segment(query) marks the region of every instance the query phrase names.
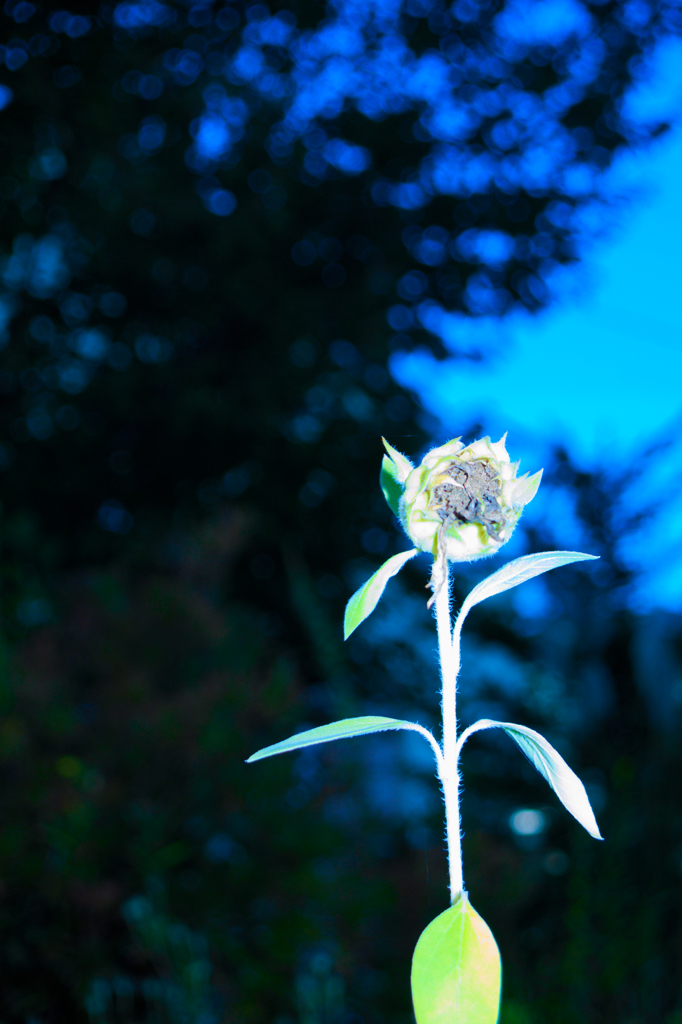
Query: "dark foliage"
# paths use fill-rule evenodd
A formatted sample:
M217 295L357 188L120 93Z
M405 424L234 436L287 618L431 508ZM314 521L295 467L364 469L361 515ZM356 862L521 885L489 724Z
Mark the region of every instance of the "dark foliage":
M1 327L2 600L6 637L0 741L3 763L0 857L1 1021L237 1021L318 1024L410 1020L407 965L418 932L446 900L437 792L415 750L392 737L245 769L244 755L300 726L366 710L433 716L436 694L420 568L405 572L413 591L394 585L395 613L341 648L341 609L358 576L401 543L376 484L381 434L415 454L436 427L386 372L391 352L418 344L476 360L486 354L460 347L446 314L486 315L545 304L586 231L585 211L608 201L601 176L618 147L646 137L621 115L621 97L660 33L677 30L677 6L610 3L565 9L561 23L537 30L518 8L460 0L452 8L410 0L397 11L366 5L165 5L152 0L62 11L8 0L3 13ZM516 848L506 823L511 809L548 800L513 752L484 742L467 753L467 865L473 899L499 935L507 968L507 1024L552 1020L667 1022L677 1005L679 790L670 786L680 756L666 729L678 714L648 682L640 651L656 650L679 674L678 626L635 620L605 597L628 573L613 558L600 576L571 570L548 585L557 614L538 621L511 610L478 613L469 702L494 700L566 746L608 796L603 818L609 853L581 841L571 824L548 810L549 831L534 849ZM604 510L617 508L614 481L577 474L567 458L558 460L557 488L581 498L575 514L605 557L616 550ZM515 691L495 683L495 651L521 681ZM530 536L528 543L566 545L561 537Z

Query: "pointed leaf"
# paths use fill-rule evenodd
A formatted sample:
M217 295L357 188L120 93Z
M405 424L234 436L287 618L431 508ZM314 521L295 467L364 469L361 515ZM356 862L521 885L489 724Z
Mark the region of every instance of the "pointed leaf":
M302 732L280 742L262 749L250 756L246 763L252 762L281 753L288 752L312 745L384 731L404 729L422 732L435 743L428 731L415 723L385 717L371 716L364 716L340 721Z
M460 747L473 732L489 728L502 728L517 744L533 765L545 778L566 808L587 831L596 839L602 839L589 799L583 784L561 756L542 735L530 728L515 724L482 719L464 731L459 741Z
M535 496L538 490L543 474L542 468L532 476L528 478L527 474L517 480L514 490L513 501L516 506L520 505L524 506L530 502Z
M428 925L418 941L413 957L411 981L414 1010L417 1024L496 1024L498 1019L501 983L501 960L495 940L487 925L470 904L466 893L462 893L457 902Z
M399 483L404 484L407 478L414 468L413 464L410 460L395 449L382 437L383 444L396 469L396 478Z
M403 493L404 488L403 484L399 481L397 469L392 460L387 455L383 455L380 477L380 485L385 498L392 512L399 518L399 503Z
M373 611L381 597L389 579L398 573L405 563L419 552L417 548L395 555L388 559L372 576L368 581L353 594L346 606L344 621L344 639L348 638L352 633Z
M585 553L565 551L535 553L513 560L475 586L464 601L458 618L462 620L473 606L488 598L508 590L536 576L563 565L582 560L593 560L600 557Z

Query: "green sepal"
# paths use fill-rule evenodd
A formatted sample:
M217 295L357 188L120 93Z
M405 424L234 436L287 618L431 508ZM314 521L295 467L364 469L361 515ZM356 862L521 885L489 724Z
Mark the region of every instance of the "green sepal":
M380 476L380 485L385 498L393 513L399 518L399 504L407 478L414 468L410 460L393 448L386 440L381 438L388 454L383 457Z
M382 436L382 441L389 456L396 468L396 478L400 484L404 484L414 467L409 459L395 449Z
M432 921L419 938L413 957L411 982L414 1010L417 1024L496 1024L499 1013L501 982L501 962L498 947L488 926L469 903L467 893L462 893L456 903Z
M542 479L543 473L542 469L529 477L527 473L518 479L515 486L513 502L515 506L524 506L530 502L536 495Z
M382 461L380 476L380 484L382 492L391 510L398 519L400 517L399 504L405 487L399 481L396 467L392 460L386 455L384 455Z
M348 638L352 633L373 611L381 597L389 579L398 573L404 564L418 553L417 548L395 555L390 558L372 575L368 581L355 592L347 603L344 619L344 639Z

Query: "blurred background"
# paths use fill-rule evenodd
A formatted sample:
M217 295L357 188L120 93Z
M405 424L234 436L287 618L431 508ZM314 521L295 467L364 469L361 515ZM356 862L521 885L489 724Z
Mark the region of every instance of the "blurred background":
M476 609L467 623L461 691L463 724L484 715L540 728L585 780L606 841L595 844L565 812L508 738L480 735L464 751L464 871L471 899L496 933L505 966L502 1024L679 1024L682 1020L682 622L679 431L682 389L679 187L682 11L677 0L331 0L111 2L70 7L7 0L0 16L0 406L2 667L0 677L0 1020L5 1024L410 1024L409 961L420 930L447 905L442 809L428 747L414 734L369 737L246 766L248 754L295 731L348 715L380 713L438 726L436 640L424 589L429 566L419 559L392 581L376 614L343 646L342 610L353 589L405 542L378 489L382 434L412 458L453 436L509 433L510 454L547 475L514 538L494 564L457 567L455 599L504 560L534 550L574 548L601 555L597 566L563 568Z

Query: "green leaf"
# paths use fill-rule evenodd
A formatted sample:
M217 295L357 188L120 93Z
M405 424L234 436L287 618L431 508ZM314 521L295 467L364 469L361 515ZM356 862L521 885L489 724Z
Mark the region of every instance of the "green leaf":
M399 504L403 493L404 487L398 478L398 473L395 465L387 455L383 455L380 477L380 486L386 500L392 512L399 518Z
M587 831L596 839L602 839L589 799L583 784L561 756L543 736L534 730L527 727L515 724L484 719L475 723L463 732L458 743L459 749L471 734L482 729L495 728L502 728L517 744L533 765L548 782L566 808Z
M498 1019L501 984L501 960L495 940L487 925L470 904L466 893L462 893L457 902L428 925L420 937L414 953L412 965L412 995L417 1024L496 1024Z
M432 735L415 723L384 717L364 716L344 720L302 732L288 739L262 749L250 756L246 763L253 762L268 757L306 747L312 745L384 731L404 729L421 732L435 745Z
M372 575L368 581L353 594L346 606L344 621L344 639L348 638L352 633L373 611L381 597L389 579L398 573L405 563L419 552L417 548L396 554L390 558Z
M521 557L513 560L475 586L464 601L458 619L463 620L472 607L486 599L508 590L536 576L563 565L582 560L593 560L599 557L590 554L568 551L554 551L537 553Z

